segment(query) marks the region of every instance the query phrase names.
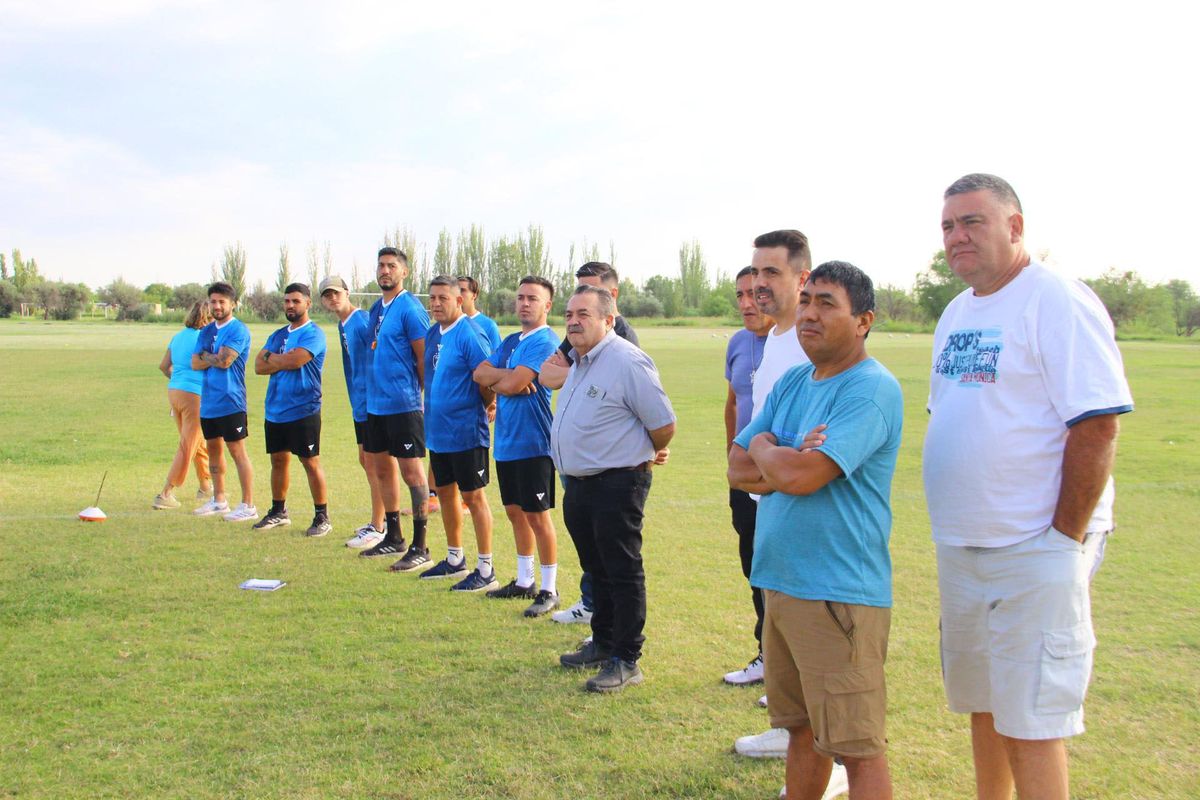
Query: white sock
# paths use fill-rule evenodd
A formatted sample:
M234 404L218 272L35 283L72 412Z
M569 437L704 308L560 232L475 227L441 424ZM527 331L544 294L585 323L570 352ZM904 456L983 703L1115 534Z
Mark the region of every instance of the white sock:
M528 587L532 586L534 578L533 573L533 563L534 557L531 555L527 556L517 555L517 575L516 582L518 586L524 587Z
M478 554L477 569L481 577L486 578L491 577L493 573L492 554L482 554Z
M465 559L464 549L461 547L448 547L448 552L447 561L452 565L456 566L463 563Z
M556 584L557 564L551 564L549 565L542 565L540 569L541 575L541 590L556 594Z

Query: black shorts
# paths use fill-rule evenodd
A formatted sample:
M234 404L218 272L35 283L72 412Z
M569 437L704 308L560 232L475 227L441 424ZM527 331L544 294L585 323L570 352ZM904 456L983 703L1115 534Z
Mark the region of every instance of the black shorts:
M506 506L516 505L526 512L538 512L547 511L555 507L555 472L552 459L546 456L508 461L496 461L496 471L502 504Z
M356 444L362 445L366 442L367 423L366 421L358 422L360 421L354 421Z
M397 458L422 458L426 455L424 429L423 413L419 411L385 415L368 414L364 443L364 451L371 453L389 453Z
M216 418L201 418L202 435L206 440L223 439L227 442L235 442L244 439L248 436L247 413L243 411Z
M302 458L318 457L320 452L321 414L317 413L295 421L275 423L268 420L264 425L266 448L268 454L290 452Z
M484 447L478 447L470 450L447 453L430 452L430 466L433 474L435 487L444 487L456 483L461 491L473 491L487 486L490 478L489 467L489 449Z

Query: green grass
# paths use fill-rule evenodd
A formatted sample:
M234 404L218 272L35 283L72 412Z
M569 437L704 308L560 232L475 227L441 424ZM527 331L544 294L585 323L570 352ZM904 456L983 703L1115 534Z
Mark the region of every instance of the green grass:
M367 517L367 496L356 458L339 357L327 360L324 459L331 486L335 535L309 542L294 528L266 533L149 509L176 446L157 364L170 333L160 326L0 322L0 797L229 797L348 798L773 797L782 783L782 763L741 760L729 753L733 738L767 727L754 690L719 686L719 675L752 655L751 614L726 508L722 419L725 328L646 328L641 341L657 361L681 421L670 465L656 472L644 533L649 602L644 685L616 697L589 696L555 661L586 631L519 617L520 606L454 595L356 558L340 544ZM1124 420L1117 467L1119 527L1093 591L1099 646L1088 708L1088 733L1071 743L1074 797L1190 798L1199 795L1200 594L1195 578L1200 560L1200 422L1200 349L1136 341L1122 345L1139 410ZM888 672L890 757L898 798L958 798L972 795L967 720L946 711L939 678L935 567L919 477L930 341L927 336L879 333L868 344L900 380L906 396L906 432L894 488L895 609ZM266 499L268 460L260 452L264 379L249 377L259 503ZM567 603L576 598L577 561L560 521L560 585ZM495 558L503 580L516 566L507 522L497 514ZM76 522L107 469L104 525ZM248 577L282 577L290 585L270 595L236 590ZM293 471L292 508L303 519L308 495L297 466ZM254 325L254 343L264 342L269 326ZM430 540L442 537L435 515Z

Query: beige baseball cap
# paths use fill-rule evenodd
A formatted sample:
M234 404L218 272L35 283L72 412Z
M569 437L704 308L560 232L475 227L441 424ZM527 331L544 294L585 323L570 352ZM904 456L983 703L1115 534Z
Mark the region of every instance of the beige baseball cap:
M318 295L323 295L328 289L334 289L348 292L348 286L344 279L338 276L330 275L322 280L319 285Z

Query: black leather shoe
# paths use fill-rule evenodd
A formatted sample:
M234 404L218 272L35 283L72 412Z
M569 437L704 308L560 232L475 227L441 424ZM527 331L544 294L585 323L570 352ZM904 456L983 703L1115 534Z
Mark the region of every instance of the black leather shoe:
M629 686L643 683L643 674L636 662L625 661L613 656L602 668L598 674L586 682L586 689L590 692L598 692L603 693L620 691Z
M601 648L593 641L589 641L574 652L560 656L560 663L563 667L580 669L597 667L603 665L611 659L612 655L610 651Z

